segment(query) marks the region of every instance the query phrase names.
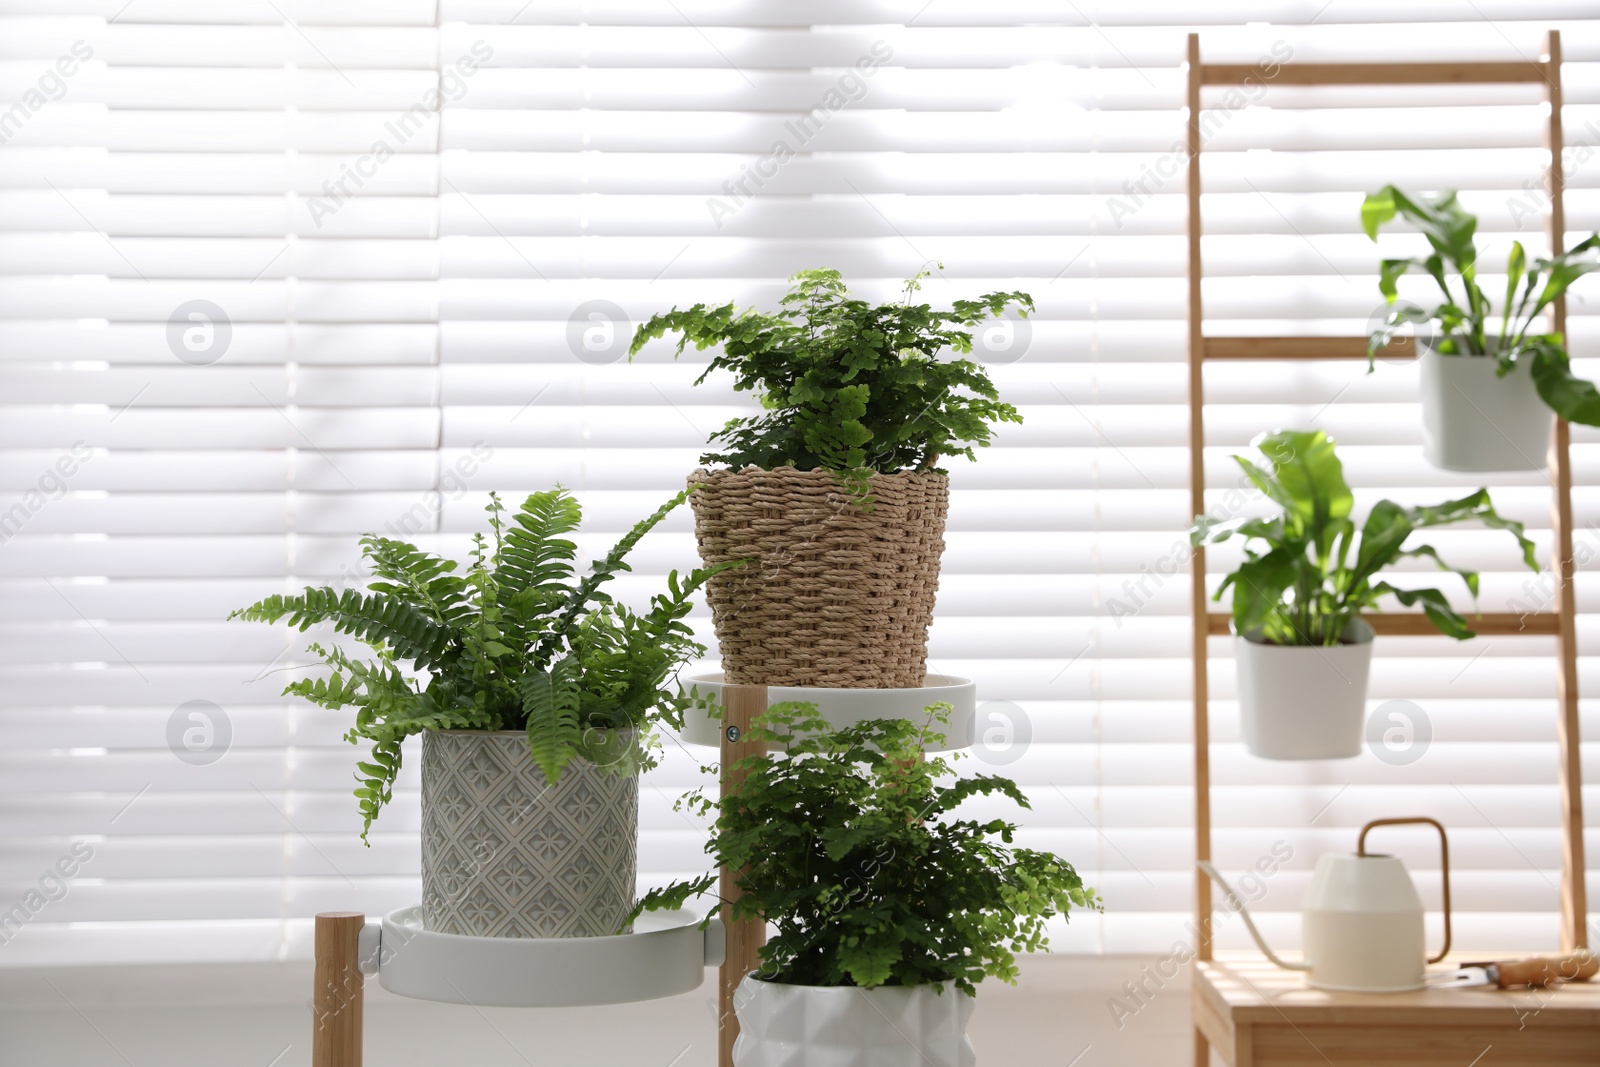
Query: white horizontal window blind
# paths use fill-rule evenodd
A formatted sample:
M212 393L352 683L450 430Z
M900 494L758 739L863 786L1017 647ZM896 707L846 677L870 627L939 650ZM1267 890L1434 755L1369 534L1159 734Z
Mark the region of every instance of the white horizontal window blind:
M228 612L272 592L349 578L357 535L431 503L440 481L437 292L438 33L432 3L138 3L80 2L0 6L0 374L3 493L0 808L4 959L268 957L287 951L285 917L307 915L337 899L373 904L413 893L417 842L398 832L363 850L355 837L346 724L280 698L285 666L304 661L302 636L224 620Z
M387 531L460 555L492 488L511 498L561 481L586 507L585 551L599 550L683 484L709 434L750 403L720 378L693 388L707 356L654 344L628 363L630 330L651 313L704 300L772 308L794 270L836 266L861 295L887 300L926 263L930 301L1022 288L1039 311L981 334L980 356L1023 417L972 465L958 460L931 662L979 681L985 742L965 769L1009 774L1028 790L1025 843L1060 851L1104 894L1107 914L1072 919L1058 951L1165 951L1186 934L1193 876L1185 509L1183 39L1198 28L1207 58L1240 62L1537 56L1545 28L1564 33L1570 241L1599 225L1600 30L1582 3L1210 5L1199 28L1190 4L561 2L233 4L0 1L0 468L8 527L0 551L0 905L25 898L63 856L74 869L0 950L0 960L274 956L307 951L306 916L325 908L393 909L419 897L415 765L362 849L341 719L277 697L307 637L221 619L270 591L358 581L357 534ZM1265 885L1266 929L1292 946L1298 897L1318 852L1352 847L1357 826L1376 815L1435 814L1452 830L1459 942L1487 946L1556 944L1558 850L1552 643L1543 639L1395 638L1379 646L1371 698L1414 701L1429 733L1397 765L1372 752L1339 764L1271 765L1243 754L1226 642L1214 646L1214 811L1218 865L1234 870L1289 855ZM1358 230L1360 194L1384 183L1463 190L1496 271L1512 238L1543 249L1537 88L1303 90L1266 81L1241 100L1218 91L1204 158L1208 332L1359 333L1377 303L1378 250ZM1414 368L1379 363L1208 368L1208 470L1219 501L1238 479L1227 456L1270 427L1320 427L1338 438L1359 501L1431 502L1478 484L1423 464ZM709 755L672 745L642 792L641 881L650 885L703 869L703 831L671 809ZM1429 538L1453 561L1484 570L1484 609L1544 606L1500 534L1454 530ZM1600 568L1600 437L1580 429L1573 449L1580 564ZM620 592L635 597L695 559L687 513L645 541ZM1547 486L1526 474L1494 493L1548 545ZM1599 352L1592 289L1568 311L1575 355ZM1422 838L1396 837L1426 894L1436 863ZM1582 683L1600 685L1586 642ZM1597 610L1585 575L1578 610Z

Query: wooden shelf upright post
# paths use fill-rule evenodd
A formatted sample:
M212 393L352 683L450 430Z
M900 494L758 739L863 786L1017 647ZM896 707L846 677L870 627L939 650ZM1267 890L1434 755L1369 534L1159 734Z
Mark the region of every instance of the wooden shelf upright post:
M1560 624L1560 667L1558 673L1558 739L1564 876L1562 883L1562 951L1588 946L1581 760L1571 496L1570 428L1566 419L1556 419L1548 464L1554 488L1551 509L1554 540L1552 568L1555 584L1554 612ZM1544 139L1549 154L1547 234L1552 256L1563 251L1565 236L1561 66L1560 32L1551 30L1546 34L1544 86L1547 112ZM1551 329L1566 337L1566 302L1564 294L1549 306Z
M1203 388L1202 275L1200 230L1201 66L1198 34L1187 36L1187 85L1186 104L1187 146L1187 236L1189 448L1190 511L1195 516L1205 511ZM1205 654L1208 631L1205 548L1195 546L1190 563L1194 709L1193 713L1195 857L1197 861L1211 861L1208 687L1208 660ZM1213 951L1211 935L1212 889L1209 879L1202 876L1195 879L1196 928L1198 932L1197 958L1210 961Z

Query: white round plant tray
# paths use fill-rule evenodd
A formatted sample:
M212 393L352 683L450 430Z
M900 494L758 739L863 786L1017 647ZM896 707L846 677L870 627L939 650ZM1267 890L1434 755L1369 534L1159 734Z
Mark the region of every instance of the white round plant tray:
M834 729L874 719L901 719L924 720L929 706L940 702L952 706L944 744L927 750L932 751L953 751L974 745L976 715L975 682L961 677L929 674L921 687L888 689L801 687L768 687L768 705L789 702L813 703ZM719 747L721 723L702 708L689 708L681 736L686 743ZM720 707L725 684L722 671L690 676L682 682L685 691L698 691L713 698Z
M377 972L383 988L400 995L434 1001L481 1006L522 1007L604 1005L662 998L696 990L703 982L705 967L721 965L725 950L724 927L714 918L702 929L702 917L684 910L647 913L635 921L633 934L600 937L536 938L463 936L424 930L420 904L392 912L383 919L378 944L372 945L363 937L363 957L368 969L376 952Z

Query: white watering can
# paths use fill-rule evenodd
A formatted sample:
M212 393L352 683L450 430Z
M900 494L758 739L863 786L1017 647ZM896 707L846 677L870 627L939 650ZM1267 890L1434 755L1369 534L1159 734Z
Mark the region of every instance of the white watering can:
M1352 992L1400 992L1424 989L1426 964L1440 961L1448 952L1451 942L1448 843L1443 825L1429 817L1377 819L1361 828L1356 854L1325 854L1320 856L1302 904L1303 962L1284 961L1269 948L1249 916L1244 903L1210 863L1202 861L1197 865L1227 893L1231 905L1239 912L1256 943L1272 962L1285 969L1309 971L1308 984L1317 989ZM1440 832L1443 884L1444 946L1436 956L1428 957L1424 944L1424 914L1422 902L1402 862L1395 856L1368 854L1365 849L1366 834L1376 826L1426 823Z

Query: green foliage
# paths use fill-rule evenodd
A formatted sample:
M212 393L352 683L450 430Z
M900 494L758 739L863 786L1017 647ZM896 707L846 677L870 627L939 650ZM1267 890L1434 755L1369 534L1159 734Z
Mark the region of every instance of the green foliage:
M1363 230L1375 242L1380 227L1398 215L1415 225L1432 245L1431 256L1382 260L1379 287L1392 309L1384 326L1369 337L1369 356L1374 355L1407 323L1438 322L1439 339L1435 347L1441 355L1493 357L1498 360L1497 374L1503 377L1525 362L1541 399L1556 413L1569 421L1600 426L1600 393L1591 382L1575 377L1560 333L1531 333L1536 319L1581 276L1600 268L1600 258L1589 254L1600 248L1600 232L1553 259L1535 259L1530 267L1522 243L1514 242L1508 257L1507 280L1498 332L1490 331L1491 303L1477 283L1476 217L1461 207L1454 192L1446 192L1435 200L1413 199L1391 184L1365 198L1361 209ZM1443 301L1431 312L1396 305L1398 278L1415 269L1429 273L1443 293ZM1453 273L1462 292L1459 299L1448 282Z
M666 593L653 596L649 610L639 614L616 602L600 588L616 574L630 569L623 557L688 494L681 493L633 528L585 577L575 581L576 544L564 537L578 528L582 515L577 501L559 488L531 495L509 519L494 493L488 508L494 541L492 551L478 534L466 574L456 574L458 563L400 541L368 535L360 543L374 576L366 591L311 588L296 596L273 595L231 617L274 624L283 618L300 631L324 623L372 648L375 659L355 660L338 647L310 646L328 675L294 681L284 690L330 710L355 709L356 722L345 739L372 745L369 759L359 762L357 797L363 817L363 840L390 795L401 766L401 742L424 730L525 730L532 760L553 784L571 759L587 758L621 774L653 766L651 729L657 722L679 727L691 701L671 681L685 661L705 653L685 622L694 592L726 565L668 576Z
M827 986L912 986L950 981L969 995L985 976L1015 982L1015 954L1045 947L1045 920L1074 906L1099 909L1100 903L1070 865L1048 852L1010 847L1016 827L1002 819L959 818L955 809L970 798L999 794L1027 809L1027 799L1012 781L994 776L952 779L948 760L920 754L948 718L948 705L930 708L928 721L876 720L833 731L812 704L775 704L752 725L751 738L787 748L739 760L731 769L747 774L737 791L723 800L707 850L722 868L741 872L735 881L741 895L727 908L734 919L761 918L777 929L761 950L761 978L788 983ZM715 884L713 875L650 894L639 908L675 907ZM716 807L701 789L684 800L704 815Z
M1270 462L1270 471L1243 457L1234 457L1252 484L1283 511L1278 517L1220 519L1197 515L1190 531L1192 544L1220 543L1237 535L1260 544L1260 549L1247 544L1244 562L1220 584L1216 599L1231 587L1234 631L1242 635L1258 631L1267 642L1282 645L1335 645L1360 611L1375 609L1380 598L1392 594L1404 607L1419 605L1442 633L1460 640L1474 634L1438 589L1401 589L1377 578L1379 572L1403 557L1423 557L1460 576L1474 598L1478 592L1478 574L1447 565L1430 545L1405 546L1408 538L1417 529L1471 520L1512 533L1528 568L1537 571L1533 543L1525 536L1522 524L1497 515L1486 489L1439 505L1407 508L1385 499L1376 503L1358 534L1352 517L1353 496L1344 479L1333 441L1320 431L1279 431L1258 437L1254 443Z
M654 316L636 329L629 356L653 338L678 333L678 355L690 342L698 349L722 346L696 384L718 368L734 373L736 389L756 392L765 411L759 416L734 419L711 437L723 450L704 454L702 462L773 469L785 465L860 474L934 468L941 456L974 457L974 447L989 444L993 423L1022 421L1014 407L998 401L998 393L985 371L970 359L939 359L944 348L963 355L973 351L970 328L1014 305L1024 317L1033 300L1022 292L994 292L975 300L956 300L949 312L911 301L926 271L907 282L904 302L876 306L851 297L837 270L810 270L797 273L778 313L737 312L733 303L713 308L703 304Z

